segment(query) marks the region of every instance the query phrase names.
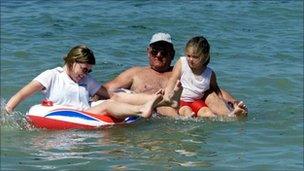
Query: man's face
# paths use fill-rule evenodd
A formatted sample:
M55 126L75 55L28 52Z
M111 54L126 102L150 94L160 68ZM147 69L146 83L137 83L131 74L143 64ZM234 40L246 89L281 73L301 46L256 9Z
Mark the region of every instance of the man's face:
M173 58L174 54L174 50L171 44L169 43L160 41L152 44L147 48L148 58L149 56L149 62L152 69L158 72L163 72L168 71L169 67L170 69L171 62Z

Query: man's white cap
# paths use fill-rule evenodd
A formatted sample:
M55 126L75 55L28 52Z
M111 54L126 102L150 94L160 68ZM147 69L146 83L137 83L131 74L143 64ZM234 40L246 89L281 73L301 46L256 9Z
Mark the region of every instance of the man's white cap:
M157 33L153 35L150 41L150 44L160 41L164 41L172 44L172 42L170 34L166 33Z

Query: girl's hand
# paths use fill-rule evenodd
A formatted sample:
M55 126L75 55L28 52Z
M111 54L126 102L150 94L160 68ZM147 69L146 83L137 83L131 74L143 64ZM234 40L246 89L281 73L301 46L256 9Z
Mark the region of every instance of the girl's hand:
M10 107L6 106L5 109L5 114L11 114L13 111L14 110Z

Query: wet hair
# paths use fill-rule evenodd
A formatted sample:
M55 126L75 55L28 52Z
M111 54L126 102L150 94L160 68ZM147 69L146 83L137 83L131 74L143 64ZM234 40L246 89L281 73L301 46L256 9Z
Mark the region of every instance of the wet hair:
M207 56L208 54L208 59L204 64L206 67L210 61L210 46L206 38L202 36L197 36L195 37L194 37L188 41L185 47L185 52L190 48L192 48L196 50L196 52L194 52L197 56L201 56L202 55Z
M92 50L90 50L87 46L83 45L78 45L74 47L69 51L69 53L63 58L64 60L64 64L65 64L69 67L71 67L73 63L77 62L80 63L84 63L88 64L95 65L95 58Z

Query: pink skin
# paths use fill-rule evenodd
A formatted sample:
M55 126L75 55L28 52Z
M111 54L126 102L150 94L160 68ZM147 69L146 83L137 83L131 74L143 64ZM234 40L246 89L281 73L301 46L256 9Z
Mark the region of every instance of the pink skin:
M73 64L70 70L67 72L71 79L77 83L87 75L90 70L91 70L92 66L91 64L79 63L73 63Z

